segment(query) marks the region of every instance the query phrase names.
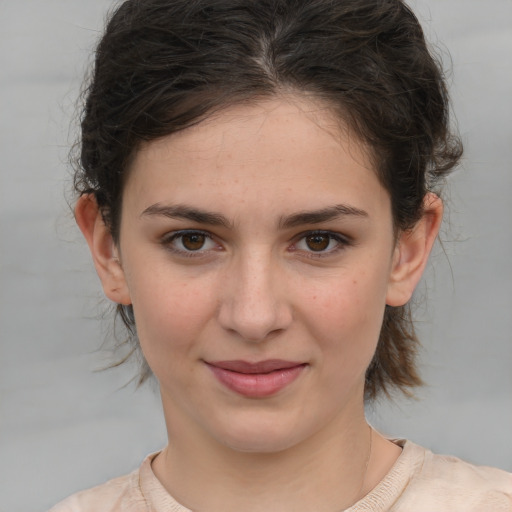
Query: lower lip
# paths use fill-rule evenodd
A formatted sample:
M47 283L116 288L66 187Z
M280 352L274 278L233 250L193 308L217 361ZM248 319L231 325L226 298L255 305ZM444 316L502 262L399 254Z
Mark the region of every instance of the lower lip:
M264 398L275 394L289 385L296 380L305 368L304 364L289 368L281 369L269 373L253 374L239 373L214 366L208 364L208 366L218 380L229 389L241 395L252 398Z

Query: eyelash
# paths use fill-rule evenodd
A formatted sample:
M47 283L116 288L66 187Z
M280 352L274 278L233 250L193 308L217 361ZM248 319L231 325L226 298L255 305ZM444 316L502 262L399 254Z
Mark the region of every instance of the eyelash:
M203 250L200 248L197 250L186 250L177 248L173 246L173 242L180 239L188 235L204 236L206 241L215 242L211 234L205 231L197 230L182 230L176 232L168 233L162 238L161 243L170 251L181 256L188 257L201 257L205 255L205 252L209 252L211 250Z
M301 249L297 249L297 245L308 237L321 236L325 236L329 238L328 245L334 240L337 245L333 248L326 251L302 250L303 254L307 257L316 259L330 256L340 251L353 244L352 240L347 237L335 232L322 230L305 231L295 237L295 241L289 251L294 252L301 251ZM204 236L205 240L215 243L213 236L208 231L196 230L181 230L183 231L172 232L165 235L161 240L162 245L172 252L181 256L188 257L203 257L207 253L214 249L207 249L205 250L201 247L196 250L191 250L181 249L173 246L174 241L181 240L187 235Z
M335 232L323 230L314 230L312 231L308 231L300 234L294 238L298 241L294 243L292 251L301 250L295 248L298 243L306 239L307 237L322 236L328 237L329 241L329 245L333 241L335 241L337 245L333 248L329 250L313 251L314 250L307 251L303 251L306 257L315 259L328 257L337 253L352 245L353 244L352 240L347 237Z

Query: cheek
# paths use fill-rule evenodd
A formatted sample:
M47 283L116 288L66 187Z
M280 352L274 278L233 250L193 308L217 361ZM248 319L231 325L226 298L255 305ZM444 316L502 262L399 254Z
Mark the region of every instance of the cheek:
M371 274L363 271L356 277L349 277L337 279L327 287L317 287L306 302L308 306L306 317L309 324L309 329L314 332L314 336L322 346L324 357L333 357L343 364L354 364L358 366L370 362L378 342L385 306L386 281L379 276L383 275L379 272Z
M362 274L360 278L342 279L330 286L327 290L317 289L310 295L309 304L313 316L318 319L318 323L329 329L350 329L355 328L363 330L376 326L380 328L381 321L379 312L383 312L385 304L385 294L386 288L384 284L376 288L374 280L368 279Z
M323 375L323 387L325 396L332 396L333 391L337 401L343 396L343 390L348 393L355 388L363 389L365 373L375 354L382 322L384 307L377 304L371 306L358 295L359 288L355 285L350 291L354 293L344 293L331 297L332 301L323 305L323 312L319 317L318 330L316 334L320 347L320 366L325 368Z
M174 357L179 357L179 353L188 353L194 349L194 342L198 337L206 322L208 322L215 310L216 299L211 292L211 286L207 286L207 282L182 279L175 275L163 275L157 272L149 272L137 279L133 276L129 283L140 345L148 362L152 367L152 361L172 352Z

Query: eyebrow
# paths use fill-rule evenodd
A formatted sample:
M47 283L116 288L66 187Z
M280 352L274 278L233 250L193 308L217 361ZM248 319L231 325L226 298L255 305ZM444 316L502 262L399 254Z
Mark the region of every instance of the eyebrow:
M338 219L342 217L351 216L367 218L369 214L365 211L349 205L339 204L319 210L301 212L282 218L279 223L279 227L285 229L307 224L317 224Z
M220 226L228 228L232 228L232 225L228 219L223 215L218 213L210 212L196 208L184 205L164 205L157 203L148 207L142 212L141 217L146 216L162 216L175 219L181 219L188 220L203 224L214 226Z
M182 219L213 226L221 226L229 229L233 229L233 224L222 214L208 211L185 205L163 205L159 203L155 203L147 208L141 213L141 217L148 216L162 216L174 219ZM369 214L365 211L349 205L339 204L318 210L306 211L301 212L288 216L283 216L279 221L278 225L280 229L287 229L307 224L317 224L338 219L341 217L351 216L367 218Z

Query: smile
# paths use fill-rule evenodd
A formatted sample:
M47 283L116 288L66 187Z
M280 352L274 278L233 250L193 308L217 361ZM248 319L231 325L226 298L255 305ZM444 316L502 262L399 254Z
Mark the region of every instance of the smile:
M207 362L206 364L220 383L231 390L241 395L252 398L262 398L274 395L297 379L308 364L295 362L273 359L275 360L267 360L254 363L238 360Z

